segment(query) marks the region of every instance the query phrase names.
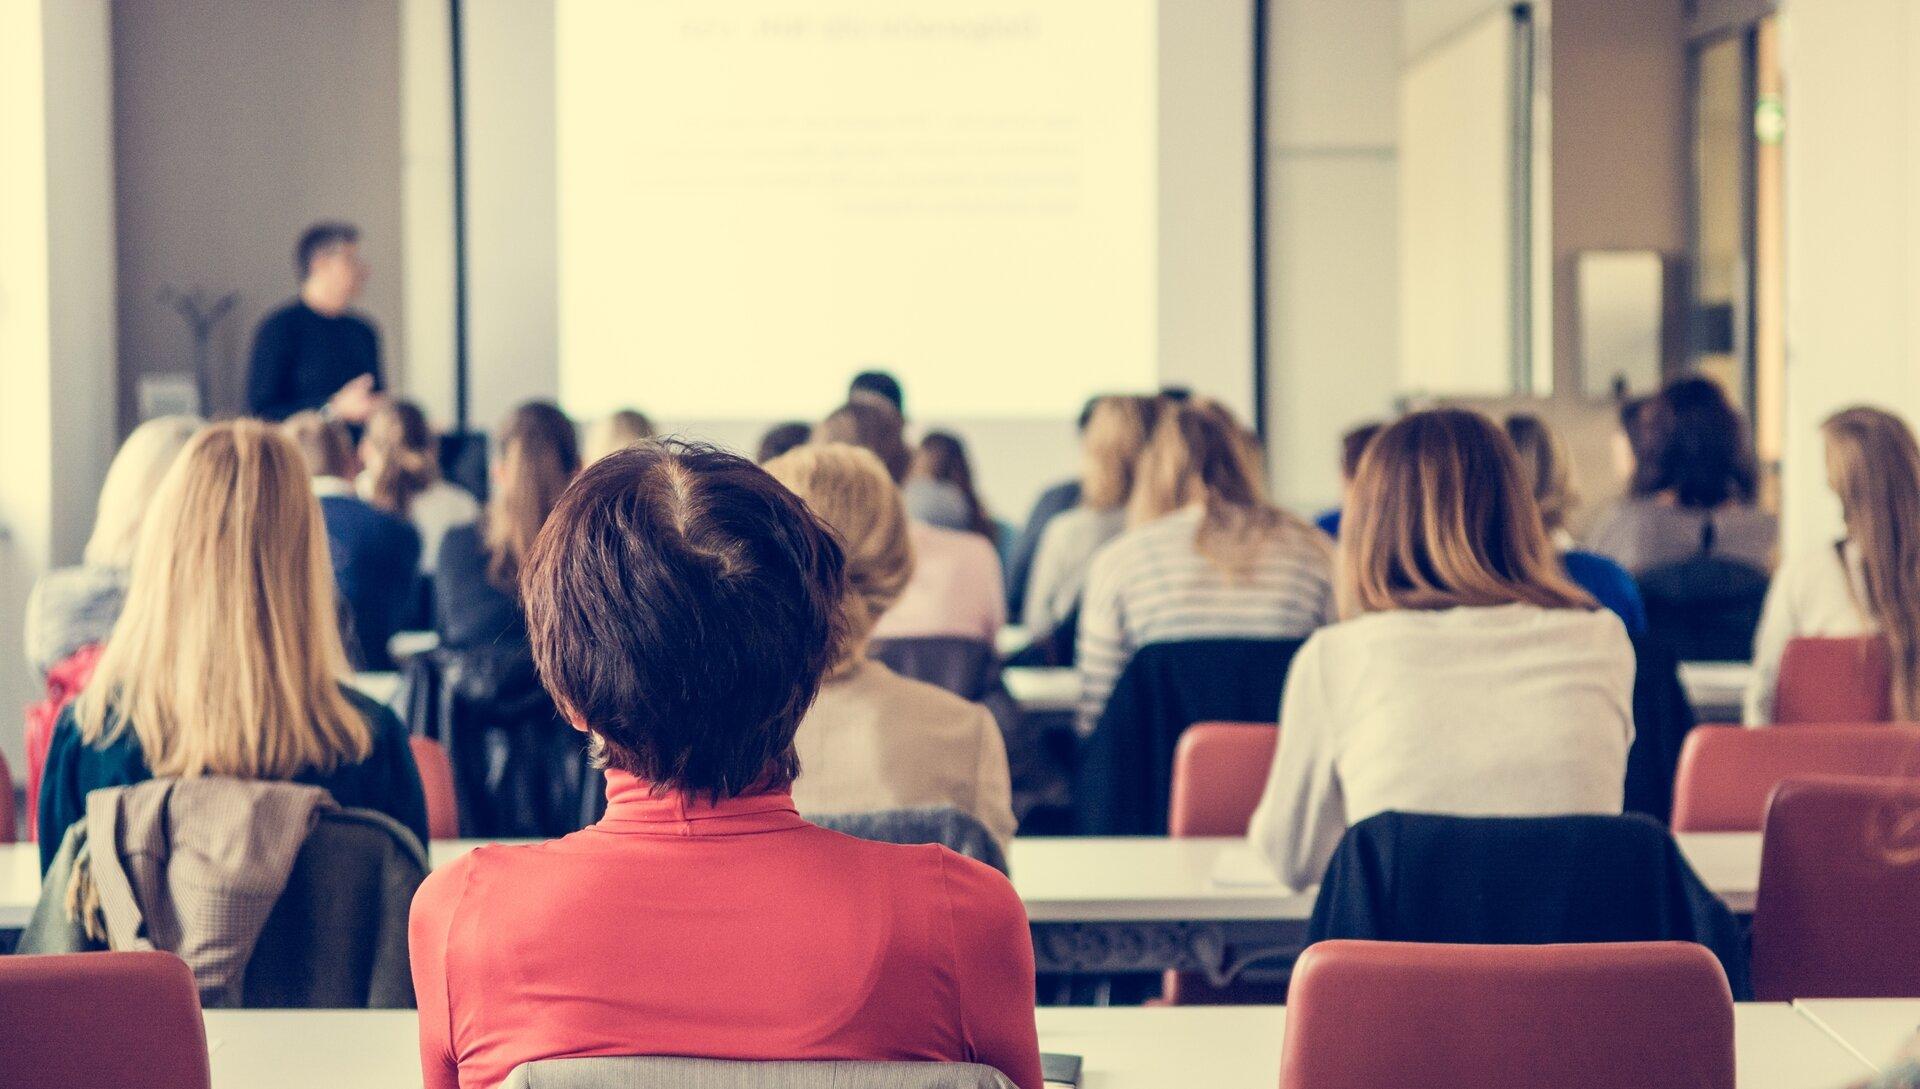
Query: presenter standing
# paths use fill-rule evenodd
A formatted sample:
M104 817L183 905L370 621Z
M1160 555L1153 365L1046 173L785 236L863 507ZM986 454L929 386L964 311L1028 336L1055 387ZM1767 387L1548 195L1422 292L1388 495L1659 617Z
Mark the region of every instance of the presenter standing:
M300 279L299 296L263 319L255 332L247 384L248 410L255 416L279 421L298 412L314 408L353 425L362 424L382 400L378 334L371 323L348 310L366 281L368 269L358 256L358 229L345 223L319 223L307 229L298 240L295 256Z

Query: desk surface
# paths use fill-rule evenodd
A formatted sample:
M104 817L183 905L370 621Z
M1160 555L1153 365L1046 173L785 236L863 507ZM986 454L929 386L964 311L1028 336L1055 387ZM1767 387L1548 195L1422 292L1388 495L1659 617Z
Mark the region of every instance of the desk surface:
M1802 1013L1850 1048L1864 1061L1880 1070L1906 1050L1920 1028L1920 999L1873 1000L1825 999L1800 1001L1794 1004Z
M1041 1049L1084 1056L1084 1089L1157 1089L1183 1085L1222 1089L1271 1089L1276 1085L1286 1011L1278 1007L1189 1007L1185 1008L1053 1008L1037 1010ZM417 1040L412 1012L308 1011L210 1011L206 1015L215 1089L338 1089L419 1089ZM1791 1006L1743 1005L1736 1013L1738 1080L1739 1089L1838 1089L1869 1074L1868 1066Z
M1312 895L1291 892L1260 871L1240 839L1094 838L1016 838L1010 855L1015 884L1034 922L1119 922L1237 920L1305 920L1311 912ZM1676 838L1704 882L1737 911L1750 911L1758 876L1760 845L1758 833L1685 834ZM39 895L38 855L33 844L0 845L0 928L23 927ZM441 865L478 845L480 841L442 841L432 844L433 863Z

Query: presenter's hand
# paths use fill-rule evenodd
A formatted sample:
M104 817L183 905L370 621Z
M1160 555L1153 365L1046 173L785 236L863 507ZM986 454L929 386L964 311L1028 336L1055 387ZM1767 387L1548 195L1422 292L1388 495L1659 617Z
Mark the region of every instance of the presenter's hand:
M373 389L374 377L370 374L364 374L342 387L328 400L328 408L335 417L353 424L363 424L382 401L382 396Z

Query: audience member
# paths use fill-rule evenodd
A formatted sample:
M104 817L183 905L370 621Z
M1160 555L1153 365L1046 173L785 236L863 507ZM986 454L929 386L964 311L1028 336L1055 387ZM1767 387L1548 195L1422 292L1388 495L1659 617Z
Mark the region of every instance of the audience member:
M878 370L868 370L858 374L849 382L848 401L876 404L888 407L904 421L906 417L903 388L897 378L889 372Z
M500 1084L518 1064L553 1057L650 1054L749 1060L865 1059L979 1062L998 1068L1022 1089L1043 1087L1033 1018L1034 966L1025 911L1004 877L937 846L900 846L857 840L808 825L793 806L794 733L844 642L842 553L830 534L794 496L749 461L706 448L670 443L631 448L590 467L562 498L527 561L524 583L534 652L553 699L607 765L608 812L596 826L551 843L482 847L435 871L415 899L410 943L427 1089Z
M583 463L590 464L631 445L656 437L656 429L648 417L636 409L626 408L597 420L588 428L582 447Z
M1299 638L1332 619L1332 555L1326 536L1268 500L1256 442L1225 410L1208 402L1190 401L1164 409L1142 457L1128 507L1128 529L1092 557L1079 621L1077 663L1081 675L1080 730L1090 732L1128 659L1137 649L1152 643L1214 637Z
M1249 834L1290 886L1304 888L1317 883L1348 825L1389 810L1468 816L1520 816L1620 812L1632 721L1635 653L1620 621L1562 574L1509 440L1492 422L1472 411L1440 410L1413 414L1383 429L1362 458L1340 544L1340 597L1344 621L1312 635L1294 660L1285 689L1278 751Z
M1756 726L1771 722L1780 661L1788 642L1797 637L1836 637L1880 633L1891 651L1891 707L1896 721L1920 721L1920 449L1904 421L1875 407L1853 407L1832 415L1822 425L1829 482L1841 503L1846 535L1830 546L1791 554L1782 564L1769 589L1753 653L1754 668L1745 703L1745 721Z
M434 577L436 624L443 646L455 649L526 646L526 632L517 590L520 572L547 517L581 466L574 425L556 405L531 401L514 409L499 431L497 456L491 472L492 493L480 523L451 530L442 544Z
M1367 422L1344 432L1341 441L1340 476L1343 506L1330 509L1317 516L1315 524L1324 532L1336 539L1340 536L1343 509L1350 494L1360 460L1370 442L1385 426L1378 422Z
M340 598L346 607L349 628L344 637L351 661L360 669L380 671L394 668L387 643L403 625L419 574L422 537L405 518L379 509L358 497L351 482L358 473L353 445L344 425L310 410L290 416L282 426L311 471L311 492L319 498Z
M757 449L756 461L763 465L775 458L808 442L812 434L813 426L802 421L790 421L774 425L763 436Z
M152 778L212 775L296 781L326 788L342 806L376 809L393 817L425 843L427 836L425 802L405 731L392 712L346 686L349 668L333 610L334 589L323 523L299 452L271 428L252 420L211 425L191 440L160 484L135 552L125 606L88 685L55 728L39 798L41 863L44 872L67 828L83 816L88 791Z
M1126 395L1102 397L1095 402L1083 432L1083 456L1078 505L1051 520L1042 531L1020 619L1035 640L1043 639L1078 610L1090 560L1099 549L1126 529L1126 505L1132 490L1136 469L1158 416L1160 401L1148 396Z
M1695 376L1674 381L1635 414L1627 436L1636 453L1628 497L1617 502L1589 533L1588 548L1612 559L1637 576L1705 554L1766 570L1772 567L1778 529L1774 517L1755 506L1759 473L1744 422L1716 382Z
M899 599L879 620L872 635L882 639L940 636L954 636L993 642L1006 618L999 560L993 545L980 536L912 521L908 527L914 560L914 572ZM874 452L897 485L903 481L911 466L912 452L904 439L902 419L888 407L852 400L827 417L814 431L814 442L842 442Z
M439 460L437 438L420 408L410 401L388 401L370 416L358 450L363 467L355 482L358 495L373 506L410 521L421 539L421 572L430 574L435 566L441 541L450 529L473 524L479 516L479 504L468 491L443 479Z
M1081 480L1077 477L1053 485L1044 489L1033 505L1025 525L1017 534L1008 549L1007 572L1007 602L1009 610L1016 613L1022 610L1030 595L1029 586L1031 572L1044 531L1053 519L1081 503ZM1083 444L1093 410L1101 398L1095 396L1085 403L1077 418L1077 428Z
M926 435L914 451L903 493L908 513L921 522L943 528L980 534L999 549L1000 532L978 495L966 446L959 437L949 432L935 431Z
M1572 581L1621 618L1629 633L1637 636L1647 630L1647 614L1637 583L1623 567L1604 556L1576 549L1565 524L1577 501L1571 485L1571 462L1564 444L1542 419L1527 413L1508 416L1504 427L1517 452L1523 478L1534 499L1551 544L1559 554L1565 572Z
M298 297L265 317L256 329L247 376L247 403L250 414L273 421L283 420L299 412L325 410L330 416L357 425L364 422L379 405L383 388L377 331L367 319L348 311L366 283L368 268L359 257L357 228L345 223L319 223L304 231L295 248L295 265L299 280Z
M794 746L802 771L791 792L803 813L832 814L949 806L976 818L1004 848L1015 830L1006 747L996 720L987 709L932 685L898 675L865 654L871 629L907 586L913 565L906 514L900 495L877 458L865 450L837 443L804 446L768 463L765 470L799 496L837 538L845 554L845 643L799 727Z
M192 416L164 416L143 423L128 436L109 467L98 498L93 529L83 551L81 565L49 571L36 582L26 603L24 645L29 665L43 680L53 668L82 648L102 642L119 616L139 532L150 510L157 487L181 451L205 423Z

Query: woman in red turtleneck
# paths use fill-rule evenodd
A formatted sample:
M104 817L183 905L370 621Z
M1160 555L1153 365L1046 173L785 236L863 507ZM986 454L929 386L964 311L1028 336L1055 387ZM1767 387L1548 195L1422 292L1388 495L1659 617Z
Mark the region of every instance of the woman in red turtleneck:
M556 702L608 765L608 810L598 825L545 845L482 847L430 877L414 901L410 937L427 1089L496 1087L523 1061L574 1056L661 1055L773 1060L857 1059L974 1062L996 1066L1023 1089L1042 1089L1033 1012L1033 958L1022 904L1001 874L935 846L904 847L855 840L811 826L797 815L787 789L798 771L790 742L840 642L841 554L829 535L798 500L750 462L708 448L647 444L598 462L569 489L541 532L522 584L534 652Z

